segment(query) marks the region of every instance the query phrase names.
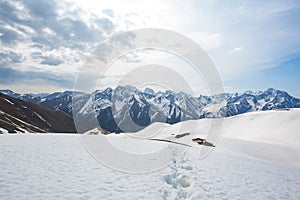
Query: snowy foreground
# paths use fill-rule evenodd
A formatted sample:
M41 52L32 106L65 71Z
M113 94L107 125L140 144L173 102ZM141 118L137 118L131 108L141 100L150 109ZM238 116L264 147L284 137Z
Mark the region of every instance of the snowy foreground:
M300 125L300 109L295 109L288 111L269 111L245 114L225 119L222 134L212 152L204 159L198 154L202 147L186 147L182 145L133 138L127 134L106 136L100 135L32 134L0 135L0 199L254 199L300 199L300 137L299 133ZM172 150L170 155L151 157L145 162L127 163L113 151L110 155L110 147L97 145L108 138L119 150L143 157L151 152L158 153L166 149L185 150L179 154L175 154ZM202 120L185 122L171 126L157 123L140 132L139 136L150 132L159 126L165 127L162 135L166 138L175 137L171 135L177 130L189 132L189 128L197 123L199 133L204 133L209 126L210 120ZM149 166L157 161L165 161L169 160L168 166L163 165L159 170L147 169L147 173L134 173L132 166L139 170L143 164ZM97 150L105 153L104 160L95 160Z

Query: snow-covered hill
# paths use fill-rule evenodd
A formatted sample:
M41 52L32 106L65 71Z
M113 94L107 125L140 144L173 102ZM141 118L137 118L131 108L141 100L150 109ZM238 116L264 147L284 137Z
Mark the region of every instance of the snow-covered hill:
M300 111L299 107L294 109L257 112L247 113L240 115L231 117L225 119L225 124L223 130L223 136L240 139L258 142L263 142L281 145L281 146L298 147L300 151L300 133L298 132L300 127Z
M129 133L118 136L118 147L126 151L131 151L136 145L130 143L129 141L140 139L144 140L151 139L165 139L179 143L190 145L201 151L201 148L212 148L200 146L191 140L194 138L200 137L206 139L218 146L218 141L221 135L224 141L229 138L235 140L239 140L238 144L250 145L255 143L256 149L243 148L243 146L237 146L237 153L245 152L249 155L278 163L283 162L292 166L296 166L300 168L300 135L298 131L300 127L300 109L296 109L284 110L277 110L246 113L241 115L220 119L203 119L186 121L171 125L164 123L155 123L140 131L135 133ZM143 153L152 152L162 147L153 146L151 150L150 146L148 149L139 148L135 153ZM212 123L217 121L223 125L223 127L218 134L209 130L215 130ZM182 134L186 134L186 136L179 138L175 137ZM114 134L105 137L114 138ZM155 143L158 141L150 141L150 143ZM233 144L231 148L236 147ZM102 148L106 148L104 144ZM271 149L277 149L274 151Z

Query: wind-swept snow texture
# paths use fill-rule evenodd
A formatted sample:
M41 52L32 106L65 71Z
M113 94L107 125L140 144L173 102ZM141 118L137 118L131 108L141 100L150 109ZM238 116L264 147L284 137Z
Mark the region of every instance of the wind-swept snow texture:
M119 172L106 167L92 157L82 145L79 135L39 134L28 134L0 135L0 199L300 199L300 142L299 129L300 109L293 109L289 111L269 111L257 113L250 113L226 119L223 131L223 135L210 155L204 159L199 159L197 148L191 148L183 155L178 158L174 158L169 166L156 172L141 174L132 174ZM133 140L124 135L107 136L99 135L88 135L84 137L109 137L117 143L123 140L129 143L133 149L141 147L155 147L160 148L164 145L171 148L175 145L158 142L152 142L150 146L147 140ZM204 127L210 120L204 119L198 123ZM178 124L169 127L175 130Z

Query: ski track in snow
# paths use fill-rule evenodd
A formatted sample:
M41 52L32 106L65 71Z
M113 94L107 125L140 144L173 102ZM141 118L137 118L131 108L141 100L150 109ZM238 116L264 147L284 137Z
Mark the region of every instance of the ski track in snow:
M198 158L196 149L192 148L184 155L177 159L174 158L173 162L169 167L156 172L145 174L132 174L122 173L105 167L89 155L82 146L79 135L26 134L22 135L0 135L0 199L121 199L300 199L300 169L261 160L238 153L229 145L233 142L238 144L240 140L222 138L215 150L206 158L202 160ZM257 147L255 143L251 143L253 148Z

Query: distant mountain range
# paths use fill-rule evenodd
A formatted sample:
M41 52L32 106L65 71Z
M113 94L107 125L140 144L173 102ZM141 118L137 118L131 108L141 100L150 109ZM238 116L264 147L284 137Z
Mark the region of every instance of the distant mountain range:
M73 110L76 110L76 119L80 119L84 123L89 124L90 120L96 118L101 127L112 132L136 131L154 122L164 122L172 124L178 122L192 119L226 117L254 111L269 110L291 108L300 108L300 99L293 97L286 92L270 88L265 91L261 91L257 92L247 91L241 94L235 93L226 93L210 96L202 96L194 97L186 93L170 91L157 92L147 87L143 92L132 86L119 86L115 89L109 88L102 90L97 90L90 94L68 91L49 94L19 94L9 90L0 90L3 93L18 99L31 102L52 110L59 110L64 112L71 116L73 115ZM97 125L91 124L86 127L91 129ZM76 100L75 107L73 109L72 99Z
M76 132L75 124L72 117L61 111L55 111L47 109L41 106L31 102L28 102L0 93L0 133L7 132L12 133L37 132L47 132L72 133Z

